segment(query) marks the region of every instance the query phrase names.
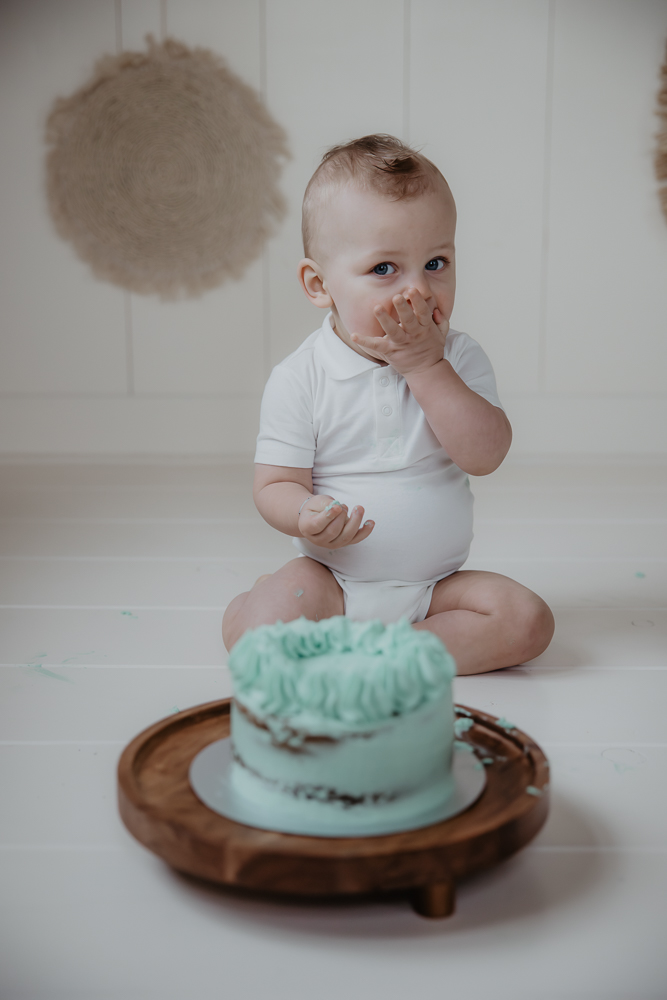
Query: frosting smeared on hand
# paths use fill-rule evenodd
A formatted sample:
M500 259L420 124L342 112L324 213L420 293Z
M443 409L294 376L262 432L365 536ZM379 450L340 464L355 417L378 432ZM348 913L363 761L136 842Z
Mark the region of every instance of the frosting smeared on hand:
M300 508L297 523L301 536L313 544L330 549L339 548L362 541L370 534L374 527L374 522L369 520L363 523L364 508L356 505L349 516L347 505L343 504L331 497L324 495L310 497Z

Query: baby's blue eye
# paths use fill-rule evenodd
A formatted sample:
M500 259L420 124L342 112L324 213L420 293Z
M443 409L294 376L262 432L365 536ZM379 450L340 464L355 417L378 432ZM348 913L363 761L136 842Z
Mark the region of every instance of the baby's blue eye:
M439 257L431 260L425 265L425 269L429 271L437 271L443 269L445 266L445 258Z
M395 269L393 265L387 262L376 265L373 269L373 273L383 276L394 273Z

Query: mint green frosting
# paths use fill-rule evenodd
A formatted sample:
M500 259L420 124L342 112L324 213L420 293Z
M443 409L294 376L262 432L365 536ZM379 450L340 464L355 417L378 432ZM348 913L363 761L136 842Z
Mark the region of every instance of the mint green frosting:
M440 640L432 632L413 629L406 619L385 626L381 621L355 622L341 615L317 622L302 617L295 621L262 626L246 632L233 648L229 661L236 699L257 715L290 718L307 714L349 725L377 723L414 710L440 697L449 689L455 673L454 661Z
M474 722L472 718L463 717L465 718L457 718L454 723L454 731L456 736L459 737L464 733L474 726Z
M496 724L503 728L507 731L512 731L517 728L514 724L503 717L496 718Z

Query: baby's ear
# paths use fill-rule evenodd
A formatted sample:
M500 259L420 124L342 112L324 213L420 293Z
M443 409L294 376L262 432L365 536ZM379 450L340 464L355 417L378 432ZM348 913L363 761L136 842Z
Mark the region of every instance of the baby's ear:
M331 308L333 301L327 290L321 267L313 259L303 258L298 265L298 277L308 299L318 308Z

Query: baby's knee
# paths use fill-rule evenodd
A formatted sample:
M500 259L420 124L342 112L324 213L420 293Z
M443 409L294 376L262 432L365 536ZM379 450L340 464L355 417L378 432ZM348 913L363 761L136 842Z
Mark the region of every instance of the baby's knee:
M239 630L238 619L246 600L248 596L248 592L243 592L232 599L226 608L223 614L222 627L222 636L225 647L228 652L240 637L242 630Z
M304 605L316 604L328 608L332 601L335 606L340 595L341 608L334 611L329 610L325 617L342 612L342 591L332 573L327 567L308 557L299 557L286 564L273 574L272 583L275 588L301 600Z
M308 557L298 557L285 564L273 574L274 580L280 584L289 586L311 584L315 586L327 583L332 574L325 566Z
M291 561L272 574L268 574L259 578L251 590L238 596L229 605L223 617L223 639L226 647L229 651L247 629L279 621L288 622L303 616L315 620L343 613L344 607L342 592L331 572L324 566L308 558L298 558Z
M541 654L548 646L553 636L555 628L554 616L547 604L536 594L528 591L517 614L518 636L520 648L520 662L532 659Z

